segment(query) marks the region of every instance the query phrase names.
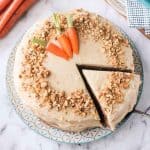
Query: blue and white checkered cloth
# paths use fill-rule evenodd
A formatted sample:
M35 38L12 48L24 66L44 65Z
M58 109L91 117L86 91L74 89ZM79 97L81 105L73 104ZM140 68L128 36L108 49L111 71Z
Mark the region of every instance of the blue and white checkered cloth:
M145 34L150 34L150 7L146 7L142 2L139 1L141 0L126 0L126 6L127 10L128 22L129 26L135 28L144 28L145 30Z

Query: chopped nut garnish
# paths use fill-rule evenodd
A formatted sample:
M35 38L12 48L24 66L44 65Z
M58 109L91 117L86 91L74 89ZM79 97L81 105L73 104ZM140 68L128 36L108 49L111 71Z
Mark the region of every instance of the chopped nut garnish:
M114 74L113 72L109 78L110 78L110 83L107 88L103 89L101 92L99 96L100 99L105 102L107 107L105 109L106 112L111 112L114 104L122 103L124 101L124 97L123 90L129 88L130 82L133 77L133 75L128 73L117 72L117 74L115 71Z

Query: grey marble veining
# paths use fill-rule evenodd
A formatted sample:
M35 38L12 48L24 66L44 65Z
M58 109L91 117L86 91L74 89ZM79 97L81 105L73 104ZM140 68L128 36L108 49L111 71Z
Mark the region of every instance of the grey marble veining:
M91 11L95 12L107 18L122 28L131 38L134 42L140 54L143 63L144 71L144 89L142 94L141 99L136 109L142 112L146 113L150 115L150 51L150 40L147 39L140 33L137 30L129 28L125 19L118 14L111 8L102 0L85 0L87 1L79 0L40 0L37 4L30 9L20 20L9 34L9 35L0 41L0 150L71 150L69 149L78 150L96 150L100 149L105 150L150 150L150 117L142 114L137 113L133 113L127 122L119 129L111 135L104 138L98 141L92 143L80 145L71 145L59 143L52 141L41 136L28 128L18 116L14 110L12 105L8 98L5 82L6 68L7 62L9 55L16 43L30 26L38 20L49 15L53 11L61 11L70 10L74 8L84 8Z

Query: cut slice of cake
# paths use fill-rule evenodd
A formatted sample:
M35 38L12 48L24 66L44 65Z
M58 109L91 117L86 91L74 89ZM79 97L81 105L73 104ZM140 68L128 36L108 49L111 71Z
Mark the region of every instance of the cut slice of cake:
M107 126L109 126L111 130L114 130L117 124L126 116L128 112L132 111L136 103L138 94L138 90L141 82L140 80L140 76L132 73L119 72L105 71L91 70L87 70L83 69L83 74L90 87L91 88L94 95L95 95L104 115Z

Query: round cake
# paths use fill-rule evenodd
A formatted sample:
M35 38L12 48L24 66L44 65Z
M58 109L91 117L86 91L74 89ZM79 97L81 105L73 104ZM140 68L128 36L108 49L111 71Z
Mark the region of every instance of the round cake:
M101 127L107 127L114 131L116 126L133 108L136 103L138 91L140 83L140 77L134 73L134 61L132 51L128 41L116 27L104 18L96 14L88 12L82 9L79 9L64 13L58 13L60 17L60 24L61 30L63 33L68 29L66 16L71 15L72 17L73 25L78 34L79 44L79 54L73 54L73 57L68 60L62 58L46 50L45 44L49 42L57 39L57 28L55 25L52 17L50 17L33 25L24 36L17 48L13 76L14 74L14 81L16 90L18 95L25 106L32 110L35 115L50 126L69 131L79 132L88 128Z

